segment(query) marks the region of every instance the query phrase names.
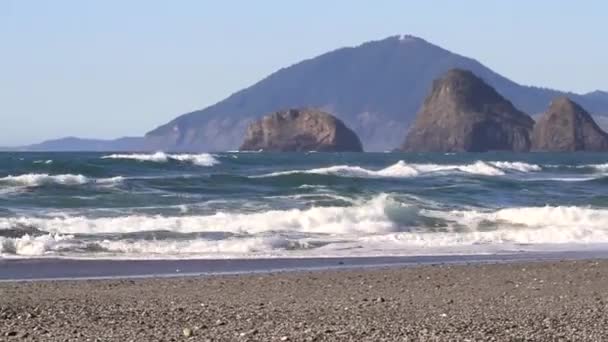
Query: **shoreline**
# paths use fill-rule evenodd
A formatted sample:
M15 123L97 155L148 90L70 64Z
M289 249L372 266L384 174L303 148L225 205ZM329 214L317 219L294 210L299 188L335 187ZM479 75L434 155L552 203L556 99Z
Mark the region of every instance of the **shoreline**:
M410 340L433 341L455 340L484 341L567 340L602 341L608 325L608 259L563 261L517 261L502 263L419 264L413 267L386 267L271 273L257 273L192 277L54 281L0 282L0 341L7 341L162 341L383 341Z
M241 259L74 259L63 258L0 259L0 283L7 282L66 280L120 279L190 277L235 274L259 274L279 272L294 272L336 270L367 269L394 267L408 267L438 264L443 265L507 263L597 259L608 259L608 250L590 250L586 251L542 252L532 252L493 254L410 256L346 257L310 258L263 258Z

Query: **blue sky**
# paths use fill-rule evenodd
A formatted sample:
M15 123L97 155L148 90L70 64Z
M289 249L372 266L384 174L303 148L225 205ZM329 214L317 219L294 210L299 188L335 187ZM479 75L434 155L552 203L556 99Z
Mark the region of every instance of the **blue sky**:
M0 145L24 144L69 135L103 138L142 134L180 114L205 107L281 68L339 47L355 45L397 34L413 34L454 52L474 58L517 82L580 92L602 89L608 90L608 47L606 43L608 2L602 0L572 1L547 0L525 1L406 1L310 0L304 1L264 0L257 1L153 0L0 0L0 121L3 126Z

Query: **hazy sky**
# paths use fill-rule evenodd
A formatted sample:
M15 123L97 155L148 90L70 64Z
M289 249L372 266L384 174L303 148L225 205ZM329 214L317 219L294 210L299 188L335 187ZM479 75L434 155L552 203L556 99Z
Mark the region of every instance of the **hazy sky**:
M142 134L182 113L205 107L281 68L339 47L357 45L363 42L403 33L413 34L454 52L477 59L491 68L517 82L580 92L602 89L608 90L608 47L606 43L608 4L605 0L567 1L550 0L520 1L406 1L308 0L304 1L266 0L252 1L158 0L0 0L0 145L22 144L69 135L103 138Z

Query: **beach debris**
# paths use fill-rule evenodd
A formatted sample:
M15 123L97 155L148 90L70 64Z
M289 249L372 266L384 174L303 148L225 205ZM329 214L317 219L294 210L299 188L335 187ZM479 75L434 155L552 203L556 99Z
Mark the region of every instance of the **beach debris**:
M287 336L282 336L280 339L280 341L289 341L289 337Z
M375 302L382 303L386 301L385 298L381 297L379 297L375 300L377 301Z
M192 335L192 330L189 328L184 328L182 332L185 337L191 337Z

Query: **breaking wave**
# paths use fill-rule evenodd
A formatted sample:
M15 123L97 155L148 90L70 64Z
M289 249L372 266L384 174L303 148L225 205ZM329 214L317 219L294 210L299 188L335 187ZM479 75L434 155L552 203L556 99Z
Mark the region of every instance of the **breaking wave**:
M597 172L608 172L608 163L603 163L605 164L595 164L579 165L578 168L588 168L593 170Z
M152 154L114 154L102 156L102 159L121 159L143 161L161 163L165 163L171 161L188 162L198 166L212 166L218 164L219 162L213 155L205 153L199 154L169 154L162 152L157 152Z
M307 209L275 210L255 213L241 213L219 212L213 215L201 216L156 216L136 215L115 217L93 218L82 216L60 216L49 218L16 217L10 218L0 218L0 229L8 229L15 226L35 227L39 230L55 234L88 234L121 233L148 231L167 231L183 233L200 232L215 232L220 231L238 234L256 234L268 232L302 232L332 234L360 234L386 232L392 231L396 228L390 220L386 219L385 211L390 205L398 206L402 205L383 195L369 201L348 207L314 207Z
M330 175L359 178L403 178L414 177L423 175L453 173L462 173L489 176L501 176L513 171L522 172L527 172L540 171L541 167L537 165L520 162L490 162L478 161L472 164L456 165L428 164L409 164L403 161L400 161L395 164L380 170L372 170L356 166L341 165L307 170L293 170L269 173L258 177L270 177L297 174L317 174Z
M324 255L340 255L347 247L356 249L358 253L407 254L422 248L459 248L460 253L471 253L480 246L514 246L515 250L531 244L538 245L608 243L608 209L596 209L588 207L560 206L506 208L492 211L469 210L451 211L419 208L413 205L402 203L385 194L366 201L358 201L347 207L313 207L308 209L274 210L247 214L223 212L205 216L152 216L136 215L111 218L64 217L36 218L4 218L0 220L0 230L17 226L34 227L45 234L37 236L0 237L0 253L25 256L54 254L69 251L73 253L98 252L142 257L146 255L179 256L191 255L216 257L221 256L289 255L304 250L314 255L315 250ZM138 234L143 231L167 231L175 234L210 233L224 233L220 239L194 238L137 239L132 237L98 239L94 242L79 237L94 234Z
M488 162L493 166L503 170L510 170L522 172L535 172L542 171L542 167L535 164L531 164L523 162L513 162L497 161L495 162Z
M110 185L122 182L124 178L120 176L108 178L98 178L100 179L91 178L78 174L62 174L58 175L40 174L33 173L31 174L26 174L15 176L10 175L2 178L0 178L0 184L12 186L31 187L35 187L44 185L55 184L69 186L81 185L90 183Z
M274 250L287 249L307 245L291 242L287 239L279 237L254 237L238 239L214 240L103 240L94 242L78 239L71 235L48 234L40 236L33 236L27 235L17 238L6 238L0 237L0 255L36 256L55 255L59 253L85 253L89 252L104 253L109 255L146 256L152 256L156 255L165 257L191 255L196 256L243 255L254 253L268 253Z
M272 154L238 154L96 153L2 154L0 166L0 258L55 257L82 258L221 258L422 255L513 253L532 251L581 251L595 248L608 250L608 165L605 156L597 154L449 154Z

